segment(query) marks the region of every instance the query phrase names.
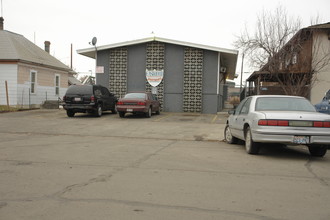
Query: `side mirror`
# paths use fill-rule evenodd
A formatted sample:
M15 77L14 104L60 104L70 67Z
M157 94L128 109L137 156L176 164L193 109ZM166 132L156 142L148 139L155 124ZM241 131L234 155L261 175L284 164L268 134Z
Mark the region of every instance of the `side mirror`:
M235 110L230 110L229 109L228 114L230 114L230 115L235 113Z

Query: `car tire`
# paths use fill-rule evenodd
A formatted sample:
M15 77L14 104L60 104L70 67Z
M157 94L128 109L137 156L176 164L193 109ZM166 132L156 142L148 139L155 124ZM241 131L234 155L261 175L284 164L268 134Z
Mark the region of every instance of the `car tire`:
M101 117L102 115L102 106L100 105L98 105L96 111L96 115L97 117Z
M326 154L328 147L327 145L318 145L314 146L310 145L311 146L308 146L309 151L312 156L318 157L322 157Z
M250 154L258 154L259 152L259 148L260 150L259 144L253 141L252 136L251 130L250 127L247 127L245 133L245 148L247 153Z
M146 117L149 118L150 118L152 114L152 110L150 106L147 113L146 112Z
M67 110L66 112L68 117L74 117L75 114L76 113L70 110Z
M236 137L232 136L231 130L228 124L227 124L224 130L224 134L225 140L228 144L235 144L239 141L238 140Z
M119 112L119 116L122 118L124 118L125 114L125 112Z

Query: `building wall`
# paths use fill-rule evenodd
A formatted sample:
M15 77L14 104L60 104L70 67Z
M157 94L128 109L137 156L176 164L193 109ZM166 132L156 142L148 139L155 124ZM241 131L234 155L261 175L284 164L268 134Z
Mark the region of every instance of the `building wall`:
M328 38L328 33L326 32L318 32L318 36L317 34L315 38L314 36L313 47L313 68L319 69L321 65L317 66L316 67L316 63L322 59L322 58L327 57L328 60L327 65L318 72L316 78L315 77L315 82L311 90L311 100L312 104L315 104L320 103L326 92L330 89L330 65L329 61L330 57L330 41Z
M127 92L141 91L145 91L146 89L146 45L144 44L137 44L139 45L135 45L128 48L128 62L127 83Z
M8 93L9 101L9 105L14 106L12 105L16 105L17 101L17 73L18 65L15 63L9 63L7 64L0 64L0 105L7 105L7 99L5 83L7 80Z
M109 88L109 69L110 61L109 63L110 57L109 51L99 51L97 57L97 65L99 66L103 66L104 68L104 73L96 73L96 84L102 85L103 86Z
M203 96L203 113L214 113L218 111L218 96L217 92L218 86L218 76L219 72L218 67L218 52L210 51L204 51L203 72L203 92L202 90Z
M96 79L97 83L107 87L120 98L127 92L151 90L146 80L146 69L164 69L164 77L162 83L157 87L158 97L163 104L163 111L172 112L191 112L214 113L218 111L219 102L218 85L219 63L219 52L209 51L177 45L155 42L141 44L125 47L112 49L98 52L97 61L98 65L104 66L105 74L97 74Z
M183 74L184 70L184 48L181 46L170 44L166 44L165 54L165 58L166 62L165 62L164 85L164 111L169 112L183 112L183 84L184 78Z

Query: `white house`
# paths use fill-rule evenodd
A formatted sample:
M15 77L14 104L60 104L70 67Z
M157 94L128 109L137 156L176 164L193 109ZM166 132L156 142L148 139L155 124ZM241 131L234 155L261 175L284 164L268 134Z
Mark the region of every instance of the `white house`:
M40 106L45 100L56 100L64 95L68 86L68 75L72 70L67 66L49 54L49 50L50 42L45 41L45 50L40 48L23 36L3 29L3 23L4 19L0 16L0 105L7 105L7 100L10 106L23 107L31 106L36 107Z

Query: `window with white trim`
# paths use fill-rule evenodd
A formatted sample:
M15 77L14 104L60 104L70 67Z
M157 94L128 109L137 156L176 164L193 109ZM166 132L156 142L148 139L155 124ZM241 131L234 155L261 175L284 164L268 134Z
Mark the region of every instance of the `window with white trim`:
M298 56L297 53L295 53L293 54L292 63L295 64L296 64L298 59L297 56Z
M31 94L35 94L36 92L37 75L37 72L32 70L31 72L30 70L30 90Z
M60 75L56 74L55 77L55 95L58 96L59 96L60 84Z

